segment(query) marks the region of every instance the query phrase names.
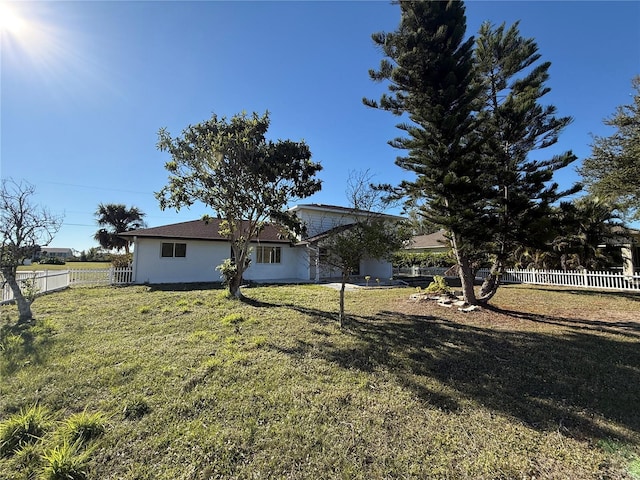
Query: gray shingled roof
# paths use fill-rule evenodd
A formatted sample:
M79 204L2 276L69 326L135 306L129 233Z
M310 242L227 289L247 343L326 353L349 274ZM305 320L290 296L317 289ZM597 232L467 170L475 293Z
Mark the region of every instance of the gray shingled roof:
M219 234L219 227L221 220L216 218L212 218L207 222L200 220L196 220L155 227L134 230L120 234L120 236L130 237L163 238L185 239L198 240L223 241L229 241ZM285 231L282 227L272 224L267 224L259 235L257 241L275 243L291 243Z
M418 249L441 248L449 246L449 242L445 235L443 230L430 234L426 235L418 235L413 237L405 248L408 249Z

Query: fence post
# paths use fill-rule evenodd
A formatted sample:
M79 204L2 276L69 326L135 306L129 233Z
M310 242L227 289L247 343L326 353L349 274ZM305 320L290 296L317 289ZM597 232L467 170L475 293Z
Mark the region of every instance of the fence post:
M588 273L586 269L584 269L583 272L583 283L584 287L588 287L589 286L588 277Z

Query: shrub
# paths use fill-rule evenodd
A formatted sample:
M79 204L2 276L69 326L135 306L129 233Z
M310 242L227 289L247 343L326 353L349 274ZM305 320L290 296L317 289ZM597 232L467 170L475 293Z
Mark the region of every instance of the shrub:
M56 257L44 257L39 260L38 263L42 265L65 265L66 263L64 259Z
M0 456L8 456L13 454L23 446L36 442L44 435L51 425L48 410L38 405L21 409L19 413L13 415L0 424Z
M446 283L444 277L437 275L433 277L433 281L429 284L425 290L425 292L432 293L451 293L451 289Z
M111 257L111 263L113 267L118 268L124 268L128 267L132 264L133 254L112 254Z

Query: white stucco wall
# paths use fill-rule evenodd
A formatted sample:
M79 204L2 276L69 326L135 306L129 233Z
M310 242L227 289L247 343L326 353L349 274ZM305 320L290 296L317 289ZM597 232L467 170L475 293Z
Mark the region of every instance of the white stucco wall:
M225 258L230 258L230 247L228 243L193 240L138 238L135 250L134 266L136 283L171 283L194 282L213 282L220 281L219 271L214 270L216 266L221 264ZM161 257L161 246L163 242L187 243L186 258L167 258Z
M219 272L214 268L230 257L230 244L226 242L205 241L199 240L138 238L134 255L135 280L137 284L208 282L217 282L221 280ZM246 280L262 281L269 280L292 280L309 281L309 261L305 247L292 247L288 244L273 244L261 243L262 246L275 246L281 248L281 264L257 264L256 259L255 243L251 256L252 261L244 276ZM186 256L182 258L169 258L161 256L161 244L166 242L187 243Z

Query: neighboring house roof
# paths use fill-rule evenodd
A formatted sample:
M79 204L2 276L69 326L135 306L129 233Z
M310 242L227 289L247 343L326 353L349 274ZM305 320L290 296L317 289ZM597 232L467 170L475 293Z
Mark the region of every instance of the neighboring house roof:
M365 216L369 216L373 215L377 217L383 217L395 220L403 220L404 218L399 216L382 213L366 211L353 208L332 205L318 204L301 204L288 209L291 211L296 212L300 210L313 210L325 212L332 212L350 215Z
M196 220L155 227L134 230L122 233L119 236L128 237L165 238L193 240L228 241L228 239L220 234L219 229L222 219L212 218L208 221L200 220ZM267 224L260 233L256 241L274 243L291 243L282 227L272 224Z
M431 234L414 236L408 243L405 249L411 250L428 249L441 249L449 247L449 241L445 235L445 231L441 230Z
M53 254L58 253L71 254L73 253L71 248L66 248L46 247L42 247L41 250L42 252L53 253Z

